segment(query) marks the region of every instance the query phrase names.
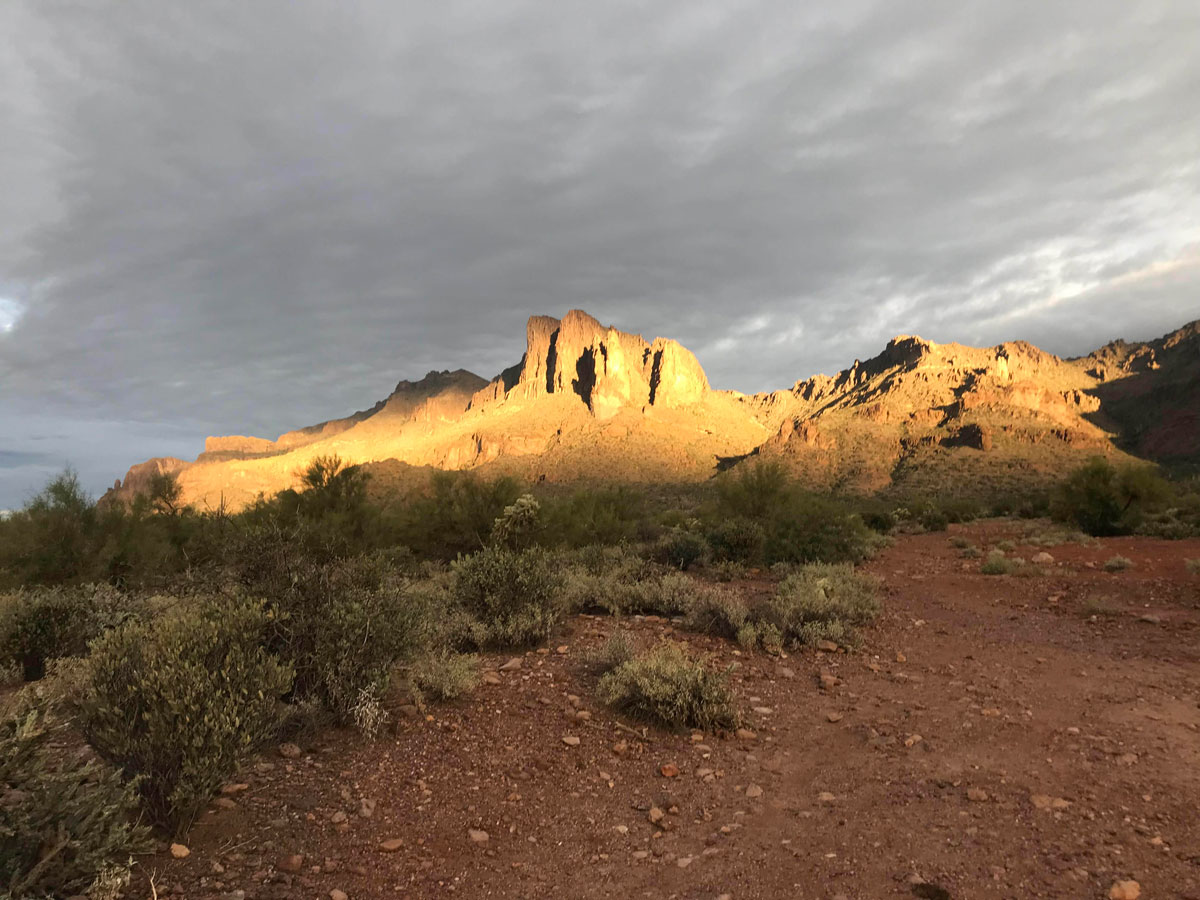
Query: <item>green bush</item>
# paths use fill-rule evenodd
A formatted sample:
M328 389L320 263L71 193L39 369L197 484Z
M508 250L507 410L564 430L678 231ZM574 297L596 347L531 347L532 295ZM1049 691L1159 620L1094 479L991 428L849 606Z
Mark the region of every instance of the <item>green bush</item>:
M575 491L567 498L553 501L547 500L543 505L546 538L558 545L573 548L585 547L591 545L614 545L639 539L645 518L644 511L645 502L642 494L625 487L585 488Z
M738 595L727 589L705 586L698 586L688 601L684 626L689 630L730 639L739 638L739 631L746 625L749 612L745 603Z
M602 703L624 714L674 729L689 727L707 730L736 728L739 719L726 673L710 669L704 661L690 658L679 645L669 643L620 664L604 675L597 686L598 696Z
M749 565L761 563L764 557L766 542L766 533L762 525L755 521L740 516L720 522L708 532L707 539L714 560L718 562L733 562Z
M43 678L47 660L86 654L88 642L98 635L99 627L94 610L83 592L59 588L40 588L0 598L0 662L20 666L25 682L34 681Z
M452 567L454 578L452 590L457 603L481 625L486 634L486 645L498 647L524 647L543 642L564 614L562 578L553 566L551 557L546 551L536 548L519 552L500 547L489 547L475 554L457 560Z
M769 533L766 554L770 564L781 562L804 564L811 563L857 563L869 558L875 550L877 539L857 516L835 501L817 496L801 496L778 515Z
M692 565L703 558L707 548L707 544L701 535L679 528L673 528L659 538L654 547L654 557L660 562L682 571L686 570Z
M604 674L635 658L635 648L631 640L624 631L616 631L600 647L586 654L585 663L589 669L598 674Z
M504 515L504 510L515 503L521 492L516 480L505 477L488 481L479 478L474 473L440 471L433 474L428 490L411 498L397 513L400 520L394 527L403 543L424 555L447 559L481 550L490 537L496 520Z
M11 898L65 897L83 894L99 882L119 880L127 871L131 855L148 850L148 831L137 822L137 784L125 782L119 772L94 762L76 765L50 746L50 733L45 715L35 709L23 709L0 723L0 893Z
M1069 475L1055 491L1051 505L1051 513L1057 520L1072 522L1088 534L1098 536L1128 534L1135 530L1149 511L1163 504L1170 497L1170 486L1148 466L1133 464L1117 467L1102 457L1096 457Z
M812 644L825 639L842 645L857 641L857 628L873 620L881 609L878 593L878 580L847 565L812 564L784 578L773 598L755 610L756 623L773 625L778 631L782 641L800 644Z
M1015 572L1018 564L1013 560L1006 558L1004 551L999 549L993 549L988 555L980 570L983 575L1007 575Z
M417 660L410 670L410 677L421 697L439 702L451 701L474 690L480 682L478 657L473 654L466 654L436 651Z
M139 778L139 788L151 819L177 833L185 830L216 789L235 772L244 755L275 733L284 709L279 701L292 684L292 670L263 649L271 617L259 601L212 596L189 601L151 623L131 622L95 641L88 664L88 690L78 703L81 722L87 740L101 756Z
M743 464L717 478L718 507L720 514L727 518L735 517L759 522L768 521L791 502L796 487L785 469L780 463L758 459L751 465Z
M340 559L315 552L298 532L269 523L241 531L244 548L237 555L236 577L248 595L265 597L272 617L268 649L294 668L295 680L290 699L296 702L315 702L333 713L339 722L350 722L364 694L381 696L395 665L429 642L433 625L428 597L411 586L404 574L412 570L412 558L405 552L380 552Z

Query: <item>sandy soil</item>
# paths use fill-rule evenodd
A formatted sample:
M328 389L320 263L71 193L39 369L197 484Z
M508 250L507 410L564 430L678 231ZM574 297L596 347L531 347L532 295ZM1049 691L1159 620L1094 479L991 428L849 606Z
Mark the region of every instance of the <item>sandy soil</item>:
M165 897L322 898L424 897L885 898L1105 898L1116 880L1137 880L1143 898L1200 898L1200 577L1188 574L1183 560L1200 557L1200 541L1174 542L1132 538L1049 548L1056 560L1048 577L985 576L941 534L902 537L868 566L885 580L886 612L853 654L803 651L783 659L739 653L732 644L678 632L665 621L575 617L548 652L531 653L463 701L398 721L395 733L371 743L350 732L327 733L294 760L270 752L255 762L192 831L186 860L163 853L145 861L132 895ZM582 656L616 628L626 628L643 644L670 636L739 664L733 678L753 736L648 733L643 739L595 704ZM986 522L951 529L983 547L1016 533L1014 523ZM1101 564L1117 553L1135 562L1127 572L1105 573ZM510 657L488 656L490 672ZM650 821L652 807L666 813L659 825ZM1027 558L1041 548L1018 547Z

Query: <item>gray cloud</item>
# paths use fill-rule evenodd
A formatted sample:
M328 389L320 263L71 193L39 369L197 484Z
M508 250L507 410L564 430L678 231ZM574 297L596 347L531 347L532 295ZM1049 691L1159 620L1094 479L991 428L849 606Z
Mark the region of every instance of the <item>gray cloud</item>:
M141 0L93 4L15 0L0 6L0 196L0 450L17 451L34 415L44 432L71 435L52 451L75 462L95 490L147 454L195 452L205 432L277 433L370 404L400 378L460 365L490 376L519 357L525 316L579 307L629 330L676 337L698 353L717 387L772 389L873 354L895 332L981 344L1022 337L1061 354L1081 353L1113 337L1152 338L1200 314L1200 62L1200 12L1186 4L1092 0L1017 5L976 2L724 3L341 3L293 0L191 4ZM19 501L23 485L0 479L0 507Z

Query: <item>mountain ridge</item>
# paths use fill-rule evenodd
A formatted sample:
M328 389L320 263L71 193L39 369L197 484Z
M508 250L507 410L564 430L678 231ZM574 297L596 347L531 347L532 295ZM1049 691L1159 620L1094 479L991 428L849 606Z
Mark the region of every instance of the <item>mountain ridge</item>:
M1022 340L981 348L936 343L911 335L897 336L876 356L834 374L800 379L789 389L752 394L713 389L697 358L678 342L661 336L649 341L573 309L561 318L530 316L523 358L489 381L463 369L432 371L417 382L402 381L388 398L349 416L286 432L274 440L241 436L211 436L195 462L152 460L136 465L105 497L127 501L156 469L177 473L187 502L237 507L295 484L298 472L318 455L334 453L351 463L372 464L394 459L409 466L501 472L534 481L699 481L750 456L779 459L815 488L877 493L909 483L928 489L955 490L963 478L995 489L1044 480L1070 462L1096 453L1123 458L1129 450L1174 460L1195 456L1200 429L1195 413L1170 428L1145 420L1144 410L1196 410L1200 352L1200 320L1151 342L1114 341L1084 357L1063 359Z

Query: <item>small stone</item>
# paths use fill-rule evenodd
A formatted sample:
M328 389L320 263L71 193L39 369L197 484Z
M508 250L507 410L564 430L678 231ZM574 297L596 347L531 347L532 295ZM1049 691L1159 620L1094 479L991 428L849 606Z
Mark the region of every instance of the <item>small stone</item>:
M364 818L369 818L373 817L376 807L376 802L374 799L362 798L360 801L359 815Z
M780 666L777 670L780 677L787 679L792 679L796 678L796 672L789 667L784 666Z
M569 649L568 645L560 645L556 647L556 654L561 655L565 655L568 653Z
M758 715L773 715L773 709L769 707L760 706L753 707L753 712Z
M686 868L691 865L694 860L694 857L681 857L676 860L676 866L682 869Z
M511 671L521 669L523 662L520 657L513 657L498 668L502 671Z
M294 743L282 743L278 749L279 755L287 759L296 759L300 757L302 752L298 745Z
M632 858L639 861L647 859L650 855L650 852L645 850L636 850L631 853Z
M673 763L668 763L660 766L660 771L663 777L670 778L678 777L680 773L679 767Z
M1036 564L1041 565L1048 565L1054 563L1055 559L1052 555L1047 552L1043 551L1034 555L1031 561Z
M1001 710L998 708L985 708L980 711L982 716L990 718L996 718L1001 716Z
M493 686L502 684L502 680L496 672L488 671L483 674L481 679L482 683Z
M177 859L182 859L188 857L190 854L190 849L185 845L178 843L172 843L170 846L170 852L172 856Z
M488 843L490 836L486 831L479 829L469 829L468 834L469 838L473 843L482 845Z
M624 739L613 744L611 748L612 752L619 757L623 757L628 751L628 744Z
M835 711L831 711L826 714L827 722L834 723L840 722L844 717L843 713Z
M218 808L227 810L236 808L238 804L233 800L228 797L219 797L214 801L214 805Z
M836 802L836 796L829 792L822 792L817 795L818 802L822 804L829 805Z
M665 814L661 808L654 806L649 811L647 817L652 824L659 824L663 821Z
M831 690L836 687L841 683L841 679L836 676L829 673L821 673L819 677L819 681L821 689L826 691Z
M335 888L331 890L329 894L330 900L349 900L348 896L344 891Z
M1162 624L1162 618L1159 616L1151 614L1144 614L1139 617L1138 621L1148 624L1157 625Z
M249 785L245 783L233 783L222 786L220 793L224 795L229 796L242 792L248 789Z
M757 737L756 733L752 730L744 728L739 728L736 732L736 736L739 740L752 741L756 739Z
M764 792L761 786L752 783L746 788L745 795L748 799L754 799L761 798Z
M1109 895L1110 900L1137 900L1141 895L1141 888L1139 883L1134 880L1122 880L1114 882L1109 891Z
M399 850L404 844L403 838L392 838L384 840L380 843L379 848L382 852L389 853L393 853Z
M923 737L918 734L912 734L905 739L904 742L905 747L910 748L923 741Z
M629 829L627 825L621 824L614 826L614 829L618 834L625 835L628 833Z
M303 868L304 858L303 854L294 854L282 857L276 862L276 868L283 872L294 873L300 872Z
M986 802L989 798L988 793L983 789L975 787L970 787L966 793L967 799L972 802Z
M832 641L826 640L819 640L816 645L816 649L823 652L832 653L836 653L838 650L838 645Z
M331 823L335 824L339 824L347 821L348 817L344 811L340 810L334 812L330 818Z
M897 651L895 658L897 663L903 663L907 662L907 657L903 652Z
M562 737L562 742L569 747L577 747L580 743L580 738L577 736L570 735Z

